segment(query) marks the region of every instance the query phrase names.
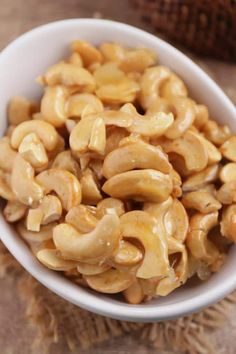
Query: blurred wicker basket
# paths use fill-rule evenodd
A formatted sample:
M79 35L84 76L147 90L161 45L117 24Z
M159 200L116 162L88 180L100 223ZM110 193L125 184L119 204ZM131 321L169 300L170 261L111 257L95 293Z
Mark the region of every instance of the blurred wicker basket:
M220 59L231 61L236 61L236 0L132 0L133 4L140 10L143 19L147 21L157 30L166 34L171 39L184 45L195 53Z

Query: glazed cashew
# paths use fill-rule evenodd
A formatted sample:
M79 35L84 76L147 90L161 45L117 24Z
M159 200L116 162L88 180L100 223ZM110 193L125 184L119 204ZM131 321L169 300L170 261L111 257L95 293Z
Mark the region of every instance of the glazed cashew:
M53 169L46 170L42 172L36 176L36 181L41 185L42 185L45 190L46 194L52 192L50 191L55 191L61 201L63 209L68 210L77 205L81 203L81 187L79 182L77 178L71 173L65 170L63 170L52 168Z
M125 213L125 209L124 204L121 200L114 198L104 198L106 199L102 199L97 205L96 211L96 215L98 219L102 218L103 216L107 214L111 214L115 213L119 216L120 216Z
M190 218L189 232L188 233L186 243L187 241L187 246L191 253L195 258L204 262L208 264L211 264L215 262L219 255L219 252L215 246L207 237L209 232L212 228L218 224L218 212L217 211L207 214L196 213L195 215Z
M24 217L27 210L27 206L17 201L8 201L3 211L3 214L6 220L9 222L13 223L23 218Z
M165 143L163 147L165 151L169 154L169 157L174 166L176 170L180 169L179 165L175 164L175 156L177 155L183 158L186 168L187 172L190 173L197 172L203 170L207 166L208 158L207 152L205 147L201 140L195 133L191 131L187 131L181 138L171 141ZM180 172L183 173L182 168Z
M87 105L92 106L94 113L98 113L103 111L104 109L103 104L100 99L98 99L95 95L88 93L79 93L81 94L77 94L71 95L67 101L66 108L67 116L69 117L73 117L80 118L83 111Z
M8 119L9 123L16 126L21 123L25 121L27 121L31 119L31 115L36 111L37 107L35 103L28 100L23 97L19 96L14 96L10 101L8 107Z
M152 145L140 142L136 142L138 143L129 144L116 149L109 153L106 157L103 164L103 175L108 179L114 175L134 169L141 169L150 168L158 170L163 173L170 173L171 167L167 155L160 149L162 148L152 146Z
M98 220L96 217L96 212L93 213L87 206L83 205L78 205L78 206L71 208L67 214L66 213L65 219L66 223L70 224L76 228L79 232L83 233L87 233L93 230L96 226L98 222Z
M60 219L62 212L62 208L60 200L55 196L51 195L46 195L42 200L40 204L37 208L29 210L26 220L27 229L33 231L39 231L41 226L41 225L45 225Z
M134 245L131 243L125 240L121 240L119 245L119 249L115 250L112 260L113 258L114 265L116 268L116 265L130 266L134 265L138 263L143 259L143 255L139 248Z
M209 183L214 182L218 177L220 168L218 164L217 164L210 166L203 170L188 177L185 181L182 186L182 188L184 192L193 191L197 190L205 186Z
M222 167L222 168L219 175L220 178L223 183L234 181L236 181L236 163L232 163L234 162L230 163L229 163Z
M5 137L0 139L0 165L1 169L7 172L11 172L15 157L16 157L16 151L14 151L11 147L9 138Z
M197 129L201 130L201 129L205 130L205 127L207 123L208 125L209 117L209 113L207 107L204 105L195 105L195 114L194 125Z
M91 170L87 168L86 170L82 172L82 176L80 180L81 187L82 193L82 202L85 204L97 204L102 198L100 191L96 182L93 174Z
M19 154L17 154L16 159L15 157L11 178L11 186L14 193L17 196L18 200L24 204L31 206L35 206L42 199L44 195L44 190L42 186L38 182L34 176L34 171L31 165Z
M117 246L121 235L119 217L114 214L112 215L106 215L99 221L94 230L89 233L81 234L71 225L63 223L55 227L53 231L53 239L57 249L61 252L63 258L90 263L102 261L110 257L114 250Z
M232 136L232 137L225 141L221 147L220 146L220 151L224 157L231 161L236 162L236 136Z
M102 293L107 293L111 294L120 292L126 289L132 284L134 280L134 276L128 273L125 273L120 271L116 269L111 269L104 272L103 273L96 275L84 276L84 278L88 284L91 288Z
M219 126L216 121L209 120L203 127L203 132L206 138L211 141L211 142L217 146L220 146L226 142L231 136L231 132L228 126Z
M49 68L43 78L44 81L47 85L52 86L56 85L73 86L77 87L78 90L82 90L85 92L93 92L95 88L95 81L93 77L89 71L79 66L74 64L66 63L61 62L61 63L56 64Z
M178 96L183 97L187 96L187 91L185 86L181 79L180 79L170 71L167 67L163 66L154 66L154 67L146 69L140 81L141 92L140 93L140 103L144 109L148 109L153 102L159 97L160 97L162 92L165 96L166 93L168 97ZM165 90L166 83L168 85ZM168 79L170 81L168 84Z
M97 49L92 45L89 43L85 41L80 40L76 40L72 42L71 47L72 50L80 55L85 66L86 67L87 67L94 63L101 63L103 58L102 57L102 56L98 49Z
M190 209L195 209L203 214L207 214L218 210L221 209L221 203L216 199L212 193L206 191L202 191L198 190L199 191L195 191L185 194L183 197L181 201L185 208Z
M143 211L131 211L121 216L120 220L121 222L121 230L123 237L134 238L139 240L143 246L145 251L144 257L141 265L138 269L136 275L138 278L142 278L147 279L157 276L164 276L168 274L169 269L169 265L167 253L168 251L167 247L166 238L162 234L158 233L156 225L155 219L147 213Z
M77 269L80 274L87 275L97 275L102 273L106 271L111 268L111 266L106 264L100 264L102 265L96 264L91 264L80 262L78 262L77 265Z
M223 204L231 204L235 202L236 202L236 180L235 180L224 183L221 187L220 187L216 194L217 199Z
M66 120L67 116L65 108L68 93L67 89L63 86L55 86L51 87L47 87L41 101L41 113L43 117L44 120L50 123L55 127L60 127L64 125Z
M130 171L115 175L107 181L105 183L102 188L104 192L113 197L123 199L131 198L138 201L144 201L149 200L155 202L160 202L166 200L172 191L173 187L172 181L170 176L166 175L161 172L150 169L143 170L136 170Z
M41 168L46 168L48 164L48 157L45 149L44 146L41 141L35 133L32 133L25 135L19 146L18 151L26 161L30 163L32 167L36 169Z
M48 268L57 271L64 271L72 269L76 267L77 266L77 262L70 260L65 260L60 257L57 250L53 249L40 249L42 250L38 251L36 255L38 260L44 265Z
M222 235L231 241L234 241L232 242L236 243L236 204L232 204L232 205L226 207L223 212L222 217L222 219L220 223L220 230Z
M131 304L137 304L141 303L144 298L144 294L142 288L139 283L138 280L135 280L128 288L123 291L123 294L127 302Z
M79 165L75 159L73 157L70 150L67 150L60 152L55 158L51 166L51 168L65 170L73 174L78 178L81 176L81 173Z
M17 126L13 132L11 138L11 145L14 149L18 149L21 143L25 136L31 133L35 133L37 135L44 145L44 146L48 151L52 151L56 146L58 142L58 134L54 127L49 123L44 121L38 120L31 120L22 123Z

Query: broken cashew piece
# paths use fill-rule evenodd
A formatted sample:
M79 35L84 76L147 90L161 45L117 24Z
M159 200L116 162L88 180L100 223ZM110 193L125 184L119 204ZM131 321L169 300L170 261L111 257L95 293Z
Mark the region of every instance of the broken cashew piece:
M30 133L24 137L18 149L18 151L26 161L30 163L32 167L36 169L41 168L46 168L48 163L48 157L45 149L44 146L38 137L35 133Z
M65 260L60 257L57 250L53 249L42 249L38 251L36 255L38 260L44 265L48 268L57 271L64 271L72 269L76 267L77 266L77 262L70 260Z
M142 170L136 170L130 171L115 175L105 182L102 188L103 191L112 197L123 199L132 198L138 201L147 201L160 202L166 200L171 193L173 188L172 180L170 176L158 171L150 169L146 169Z
M121 222L121 230L123 237L127 237L136 239L140 241L144 248L145 252L143 260L140 267L138 269L136 275L138 278L142 278L147 279L157 276L164 276L168 274L169 270L168 253L167 242L165 236L157 232L156 223L155 218L150 215L144 211L131 211L121 216L120 220Z
M52 168L53 169L46 170L42 172L36 176L36 181L41 185L42 185L45 190L46 194L50 193L51 191L55 191L61 201L63 209L68 210L77 205L81 203L81 187L79 182L77 178L71 173L65 170L58 169Z
M60 224L53 229L53 239L57 249L61 252L63 258L86 262L88 263L96 261L97 262L104 261L111 256L118 244L121 235L120 228L120 221L117 215L113 214L114 215L105 215L97 224L94 230L88 233L82 234L71 225L64 223Z
M32 114L36 111L37 107L36 103L28 100L23 97L19 96L14 96L10 101L8 107L8 118L9 124L15 125L16 126L25 121L27 121L31 119Z
M140 169L151 168L162 172L163 173L169 173L171 170L171 166L168 160L167 156L159 147L155 147L149 144L138 142L136 143L132 143L118 148L109 153L106 157L103 164L103 175L108 179L117 174L128 171L134 169Z

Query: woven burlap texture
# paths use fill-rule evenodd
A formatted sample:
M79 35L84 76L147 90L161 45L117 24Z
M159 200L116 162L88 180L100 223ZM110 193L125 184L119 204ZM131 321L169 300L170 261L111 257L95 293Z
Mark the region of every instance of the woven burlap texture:
M77 307L55 295L29 275L14 259L0 242L0 277L11 276L15 276L19 290L18 294L26 305L26 316L30 322L34 325L37 330L32 345L32 353L40 349L40 353L50 353L51 346L55 343L62 343L68 347L72 353L79 347L86 348L92 345L112 338L127 333L139 331L139 337L152 346L159 349L164 350L182 351L187 353L196 354L218 353L207 337L209 333L224 325L227 320L228 315L236 303L236 291L219 303L199 313L175 320L157 323L141 324L114 320L90 313Z

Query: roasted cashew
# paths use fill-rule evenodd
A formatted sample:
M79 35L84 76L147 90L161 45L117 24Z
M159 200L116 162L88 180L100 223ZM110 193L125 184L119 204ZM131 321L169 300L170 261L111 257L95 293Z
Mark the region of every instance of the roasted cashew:
M169 265L167 253L168 252L166 239L163 234L158 233L156 225L155 219L147 213L143 211L131 211L121 216L121 230L123 237L134 238L139 240L143 246L145 251L144 257L141 266L138 268L136 276L140 278L148 279L157 276L164 276L168 274L169 270Z
M62 212L62 208L60 200L55 196L53 195L46 195L42 200L38 207L34 209L30 209L27 216L26 221L27 229L33 231L39 231L41 225L45 225L60 219Z
M209 113L207 107L204 105L196 105L195 108L195 112L194 127L195 127L199 130L205 129L206 124L208 124L209 118Z
M172 191L173 185L170 175L166 175L161 172L150 169L146 169L144 170L136 170L130 171L115 175L107 181L105 183L102 188L103 191L112 197L124 199L131 198L138 201L144 201L149 200L155 202L160 202L166 200Z
M126 301L131 304L137 304L141 303L144 298L144 294L141 286L137 279L128 287L128 288L123 291L123 295L124 295Z
M220 146L220 151L225 158L231 161L236 162L236 136L232 136L232 137L225 141L221 147Z
M53 234L53 229L57 224L58 223L53 223L46 225L42 226L39 232L34 232L27 229L25 225L25 221L21 221L16 225L16 229L19 234L25 241L31 245L33 243L39 243L39 244L46 241L52 240Z
M75 159L73 157L70 150L66 150L59 153L58 154L55 158L51 166L51 168L53 168L65 170L73 174L78 178L81 176L81 173L79 165Z
M118 244L121 234L119 217L114 214L112 215L105 215L97 224L95 228L91 232L84 234L80 234L79 231L69 224L63 223L55 227L53 231L53 239L57 249L61 252L63 258L90 263L99 262L104 261L111 256Z
M218 210L222 208L221 203L216 199L212 193L205 191L197 190L199 191L196 191L190 192L184 195L181 201L185 208L190 209L195 209L203 214L207 214Z
M15 157L16 157L16 151L14 151L11 147L9 138L5 137L0 139L0 168L5 171L7 172L11 172L12 170L13 165Z
M124 128L116 127L110 127L107 131L106 143L105 152L105 156L111 152L112 151L119 147L119 144L122 139L126 137L127 137L128 133ZM131 121L132 123L132 120Z
M16 201L17 198L11 188L11 175L8 173L0 169L0 197L5 199L9 201Z
M93 213L91 209L84 205L78 205L78 206L71 208L67 214L66 215L65 219L66 223L70 224L76 228L79 232L83 233L87 233L93 230L96 226L98 222L98 220L96 217L96 211L94 212Z
M223 212L222 217L222 219L220 223L220 230L222 235L231 241L234 241L232 242L236 243L236 204L232 204L232 205L226 207Z
M134 143L129 144L116 149L109 153L106 157L103 164L103 175L108 179L114 175L134 169L141 169L150 168L158 170L164 173L169 173L171 170L171 166L168 160L167 156L159 147L155 147L149 144L144 143L140 142Z
M48 151L52 151L56 146L58 142L58 134L54 127L49 123L41 120L32 120L21 123L14 130L11 137L11 145L14 149L18 149L21 143L25 136L31 133L35 133L39 138L41 140L45 147Z
M235 180L224 183L221 187L220 187L216 194L217 199L223 204L231 204L235 202L236 202L236 180Z
M68 94L68 92L66 88L62 86L54 86L52 87L47 87L41 101L41 113L44 120L50 123L55 127L60 127L64 125L67 117L65 107Z
M6 220L9 222L13 223L23 218L27 210L27 206L17 201L8 201L3 211L3 214Z
M70 96L67 101L66 107L67 117L80 118L83 111L87 105L92 106L94 113L98 113L103 111L104 109L103 104L95 95L88 93L81 93L79 94L75 94Z
M82 176L80 180L81 187L82 193L82 202L85 204L97 204L102 198L102 196L99 189L94 177L93 173L88 167L86 170L82 172Z
M30 163L33 168L38 169L42 168L46 168L48 164L48 157L44 146L41 141L35 133L30 133L24 137L19 146L18 151L26 161Z
M111 294L120 292L128 288L133 282L135 278L132 274L122 272L116 269L111 269L104 272L103 273L96 275L84 276L84 278L88 284L91 288L102 293L107 293Z
M114 198L104 198L106 199L102 199L97 205L96 211L96 215L98 219L102 218L103 216L107 214L111 214L115 213L119 216L120 216L125 213L125 209L124 204L121 200Z
M60 257L57 250L55 249L42 249L37 252L36 256L39 261L48 268L57 271L64 271L72 269L76 267L77 266L77 262L70 260L65 260Z
M207 152L205 147L200 138L196 134L191 131L187 131L181 138L171 141L165 143L163 147L165 151L169 154L170 160L173 164L175 168L178 172L183 173L183 170L179 171L180 167L176 162L175 164L176 155L181 157L184 161L187 172L190 173L201 171L207 166L208 158Z
M75 86L76 88L85 92L93 92L95 88L95 81L93 77L89 71L77 65L73 64L65 63L61 62L50 67L47 71L43 78L45 83L50 86L58 85L71 86Z
M156 58L156 56L154 52L148 49L142 48L138 48L140 49L126 50L124 56L121 60L119 64L120 69L126 73L135 72L141 73L150 66L155 64Z
M9 123L16 126L22 122L30 120L32 115L36 110L37 109L37 105L35 103L28 100L23 97L19 96L14 96L10 101L8 107L8 119Z
M208 264L211 264L215 262L219 256L219 252L215 246L207 237L209 232L212 228L218 224L218 212L217 211L207 214L197 213L190 218L189 230L186 241L187 242L187 246L191 253L195 258L204 262Z
M43 198L44 192L44 188L39 184L34 176L34 171L31 165L19 154L17 154L16 159L15 157L11 178L11 186L14 193L17 197L19 201L26 205L33 206L37 205L39 201Z
M107 84L100 87L95 91L97 96L105 103L110 104L122 104L130 102L132 102L135 100L140 89L139 85L133 80L127 77L120 82L116 84Z
M208 158L208 165L211 165L216 163L220 161L222 157L221 153L220 152L215 146L214 144L213 144L202 135L198 133L194 132L193 132L200 140L203 144L206 150Z
M80 55L85 66L87 67L94 63L101 63L103 58L102 57L102 56L98 49L97 49L92 45L89 43L85 41L80 40L76 40L72 42L71 47L72 50Z
M188 177L184 182L182 186L183 191L185 192L198 190L203 187L207 185L207 184L215 181L218 177L220 168L218 164L217 164L210 166L203 170Z
M223 183L234 181L236 181L236 163L232 162L233 163L228 163L224 166L221 168L219 176L220 178Z
M203 126L203 132L206 138L210 141L217 146L220 146L228 140L231 136L232 135L230 130L228 126L219 126L216 121L210 120Z
M42 185L45 190L46 194L51 192L52 190L56 192L60 200L61 200L62 206L67 211L81 202L81 187L79 182L77 178L71 173L65 170L58 169L52 168L53 169L46 170L42 172L36 176L36 181L41 185Z
M118 62L122 60L125 56L126 52L124 48L120 45L116 43L107 43L105 42L100 45L99 49L103 56L105 62Z
M100 264L102 265L96 264L92 264L81 262L77 262L77 269L80 274L87 275L97 275L102 273L106 271L111 268L111 266L107 264Z
M140 249L131 243L125 240L121 240L119 244L119 246L115 251L113 255L112 259L114 263L113 265L116 267L116 265L130 266L134 265L138 263L143 259L143 255Z

